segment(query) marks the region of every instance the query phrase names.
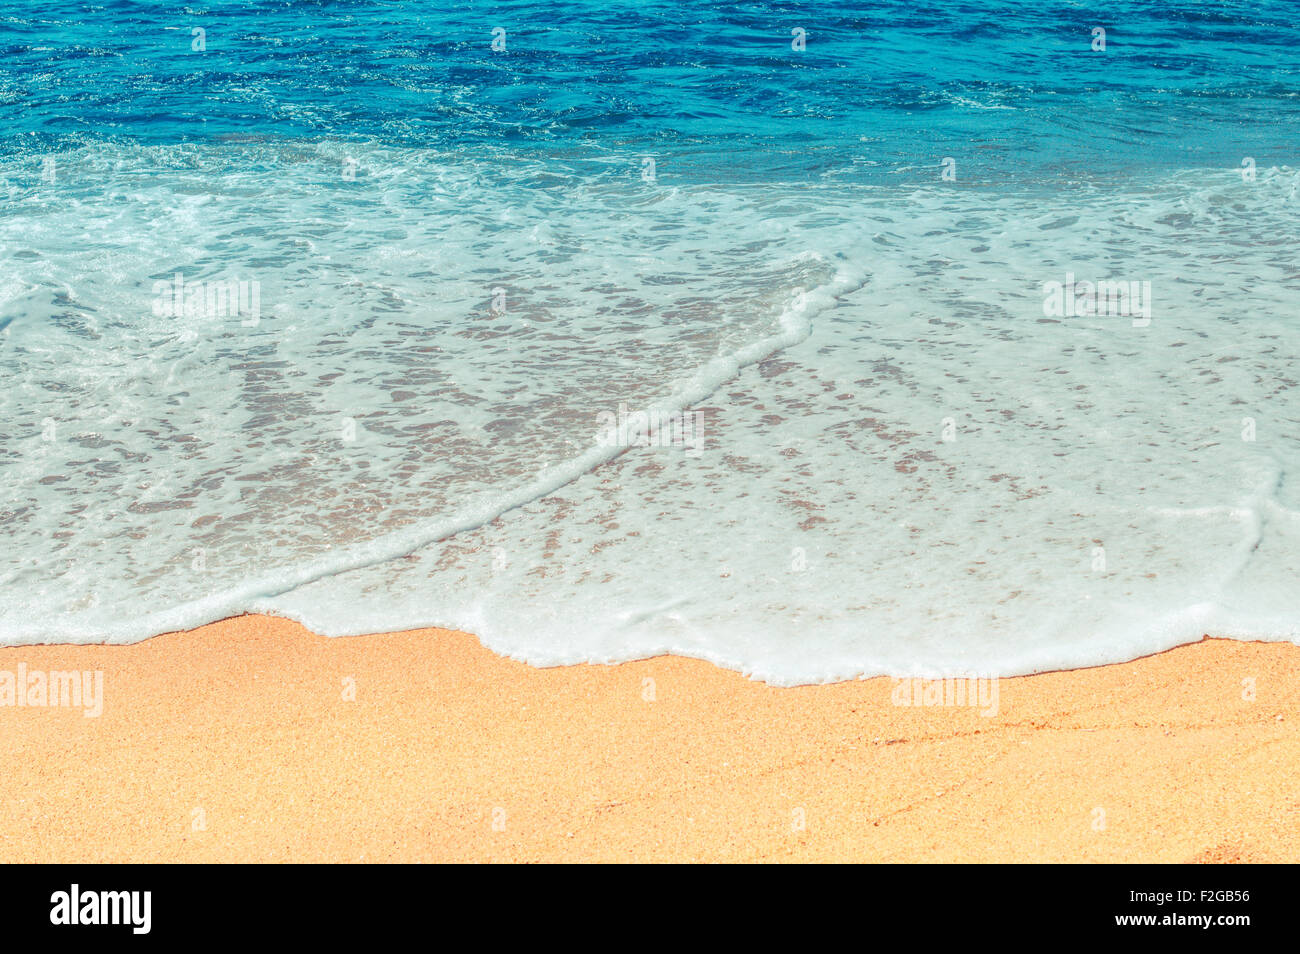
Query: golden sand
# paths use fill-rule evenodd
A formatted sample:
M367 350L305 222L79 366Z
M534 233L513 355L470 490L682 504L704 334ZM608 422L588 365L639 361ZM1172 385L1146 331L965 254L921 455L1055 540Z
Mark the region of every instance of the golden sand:
M900 706L889 678L780 690L697 660L668 657L618 665L535 669L487 651L469 634L437 630L326 640L282 619L247 616L129 646L43 646L0 649L0 670L103 670L104 709L95 719L74 708L0 707L0 861L248 861L1299 861L1300 846L1300 646L1210 640L1125 664L999 681L996 716L968 706Z

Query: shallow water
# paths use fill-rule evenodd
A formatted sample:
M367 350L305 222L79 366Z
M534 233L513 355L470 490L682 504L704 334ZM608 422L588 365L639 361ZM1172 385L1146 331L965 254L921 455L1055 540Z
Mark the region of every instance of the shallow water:
M542 665L685 652L782 684L873 674L1014 673L1117 661L1215 633L1282 640L1300 637L1294 321L1297 315L1297 33L1281 4L1109 5L1106 51L1093 51L1088 7L890 4L851 18L827 5L747 5L741 13L683 13L666 4L525 4L436 14L403 3L159 13L144 4L44 8L39 17L0 4L0 207L0 642L133 640L250 610L284 613L330 635L439 624L471 630L496 649ZM652 443L618 421L651 409L667 422ZM1084 285L1113 280L1134 296L1124 304Z

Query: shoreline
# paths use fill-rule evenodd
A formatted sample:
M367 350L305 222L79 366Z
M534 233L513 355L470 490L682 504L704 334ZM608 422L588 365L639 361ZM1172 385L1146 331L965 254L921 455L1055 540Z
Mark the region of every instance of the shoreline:
M11 769L0 782L0 861L928 861L1203 862L1300 861L1300 795L1288 781L1300 766L1300 645L1209 638L1126 663L1000 679L981 699L925 704L925 686L905 705L899 680L882 677L811 686L773 687L705 661L668 655L626 663L537 668L494 654L470 634L437 629L327 639L282 618L248 615L127 645L35 645L0 648L0 672L102 672L101 707L0 705L0 751Z

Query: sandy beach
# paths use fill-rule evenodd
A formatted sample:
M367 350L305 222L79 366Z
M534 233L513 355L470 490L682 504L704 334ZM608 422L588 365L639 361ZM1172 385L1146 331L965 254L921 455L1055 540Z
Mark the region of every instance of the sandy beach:
M1300 738L1300 646L1211 639L1122 665L1000 680L995 705L901 705L898 683L882 678L822 686L776 689L698 660L666 657L625 664L538 669L495 655L468 634L437 630L327 640L283 619L247 616L126 646L37 646L0 649L0 672L102 671L102 713L87 717L84 707L0 706L0 862L295 861L865 861L1276 862L1300 860Z

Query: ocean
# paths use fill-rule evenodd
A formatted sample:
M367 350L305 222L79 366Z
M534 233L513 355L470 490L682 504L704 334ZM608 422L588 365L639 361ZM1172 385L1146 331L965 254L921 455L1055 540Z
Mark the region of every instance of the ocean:
M1295 396L1300 290L1300 29L1284 2L805 3L509 2L40 3L0 3L0 644L131 642L247 612L277 613L334 636L438 625L471 631L492 649L540 666L683 653L783 686L875 675L1010 675L1123 661L1210 635L1300 641L1300 404Z

